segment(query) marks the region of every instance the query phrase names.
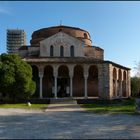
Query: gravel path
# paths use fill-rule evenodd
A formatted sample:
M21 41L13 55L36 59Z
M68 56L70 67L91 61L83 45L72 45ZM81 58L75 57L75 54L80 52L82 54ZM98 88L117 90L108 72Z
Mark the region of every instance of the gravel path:
M110 138L117 139L140 139L140 116L138 115L110 115L106 114L102 115L97 114L89 113L80 108L75 102L70 103L69 101L67 104L61 104L63 103L58 104L54 104L50 105L48 109L44 112L32 110L18 109L0 109L0 138L3 139L16 139L14 138L23 139L53 139L74 139L101 138L112 139Z

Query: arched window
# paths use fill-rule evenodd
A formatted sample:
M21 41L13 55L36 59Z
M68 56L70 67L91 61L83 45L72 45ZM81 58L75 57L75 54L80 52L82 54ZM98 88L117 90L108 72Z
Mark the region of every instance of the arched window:
M60 57L63 57L64 55L64 50L63 46L60 46Z
M52 58L53 54L53 46L51 44L50 49L50 55Z
M74 57L74 46L71 46L70 49L70 56L73 57Z
M84 38L87 39L88 39L88 37L86 33L84 33Z

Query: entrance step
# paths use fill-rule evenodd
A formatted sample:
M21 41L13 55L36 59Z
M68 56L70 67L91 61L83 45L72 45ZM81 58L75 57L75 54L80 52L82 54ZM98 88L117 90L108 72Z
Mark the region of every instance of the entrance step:
M73 111L71 112L76 111L81 111L79 112L83 111L81 112L86 111L82 108L81 108L79 104L78 105L76 99L64 98L59 98L57 99L51 99L50 103L46 110L44 111L49 112L60 112Z
M77 104L77 101L75 99L67 98L61 98L53 99L55 98L51 99L50 100L50 104L69 104L73 103Z

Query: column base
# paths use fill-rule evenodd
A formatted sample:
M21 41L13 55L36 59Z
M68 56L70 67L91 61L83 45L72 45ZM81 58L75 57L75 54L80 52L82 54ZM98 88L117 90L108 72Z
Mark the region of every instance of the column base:
M70 99L73 99L73 96L70 96Z

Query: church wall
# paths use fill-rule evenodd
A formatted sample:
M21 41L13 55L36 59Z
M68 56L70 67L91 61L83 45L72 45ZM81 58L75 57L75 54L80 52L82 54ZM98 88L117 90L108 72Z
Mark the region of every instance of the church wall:
M19 50L18 53L22 58L29 56L28 55L28 50Z
M104 58L104 51L95 47L93 48L94 50L95 58L98 59L99 59L103 60Z
M99 75L99 83L97 84L99 84L98 88L99 92L99 97L103 99L110 99L109 92L110 94L110 89L109 80L110 82L109 75L109 64L107 63L103 63L105 64L99 64L98 66L99 72L98 77Z
M64 57L70 57L70 47L73 46L74 46L74 56L77 57L83 57L84 55L83 49L84 47L84 42L80 41L79 40L69 36L70 35L67 35L64 33L59 32L59 33L47 39L40 42L40 56L43 57L50 57L50 46L52 45L54 48L54 57L60 57L60 46L63 46L64 48Z
M104 51L100 49L99 49L96 47L95 47L88 46L84 47L84 53L86 57L92 57L96 59L103 60L104 58Z
M39 54L39 49L41 48L37 47L29 47L28 50L28 55L30 56L31 55L35 55Z

